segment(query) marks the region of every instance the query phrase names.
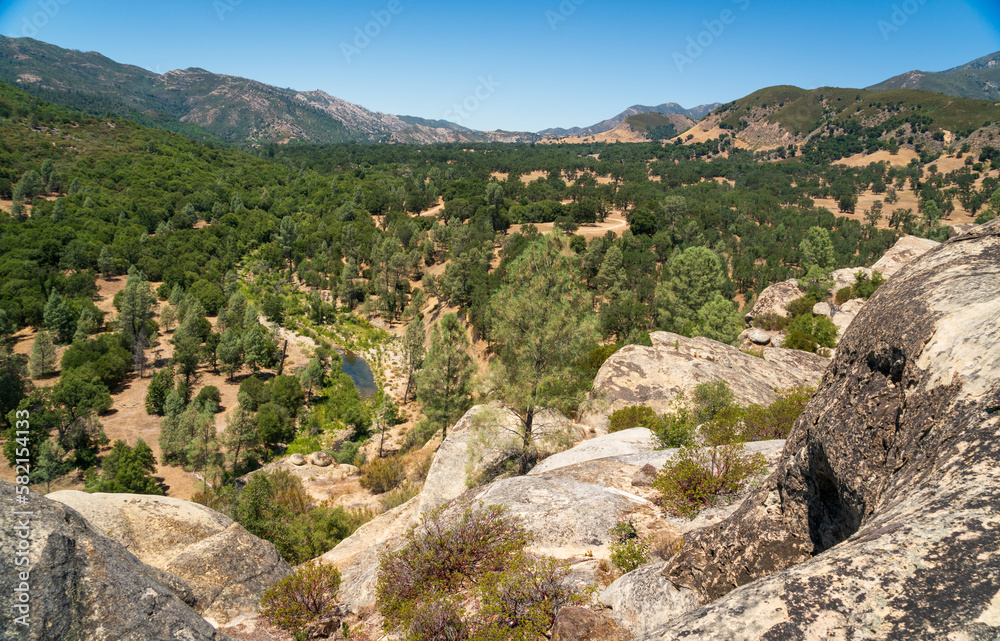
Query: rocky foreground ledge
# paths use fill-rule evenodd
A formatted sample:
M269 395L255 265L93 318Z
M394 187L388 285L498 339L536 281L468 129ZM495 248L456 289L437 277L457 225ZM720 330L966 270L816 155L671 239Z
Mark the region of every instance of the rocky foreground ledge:
M783 639L848 638L885 639L997 639L1000 634L1000 414L1000 220L948 241L906 267L875 294L846 333L817 393L792 431L777 470L730 518L690 535L684 548L649 581L667 582L705 605L640 634L637 639ZM663 609L675 606L659 598L631 604L633 608Z

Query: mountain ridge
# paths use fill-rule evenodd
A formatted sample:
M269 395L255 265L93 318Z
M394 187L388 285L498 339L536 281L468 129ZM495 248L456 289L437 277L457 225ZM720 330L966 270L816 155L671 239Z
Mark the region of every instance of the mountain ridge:
M674 114L686 116L694 121L699 121L722 104L720 103L702 104L688 110L675 102L669 102L654 106L633 105L613 117L587 127L551 128L539 131L538 133L545 136L587 136L610 131L632 116L653 113L668 115Z
M1000 99L1000 52L995 52L958 66L943 71L935 72L912 70L898 75L866 88L873 91L892 89L915 89L935 92L965 98L996 100Z

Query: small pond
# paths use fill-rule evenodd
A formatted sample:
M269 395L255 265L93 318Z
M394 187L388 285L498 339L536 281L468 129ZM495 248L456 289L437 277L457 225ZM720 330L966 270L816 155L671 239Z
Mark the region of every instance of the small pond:
M352 351L338 348L337 352L341 355L343 364L342 369L352 379L359 391L360 395L364 398L369 398L375 395L378 389L372 371L366 360Z

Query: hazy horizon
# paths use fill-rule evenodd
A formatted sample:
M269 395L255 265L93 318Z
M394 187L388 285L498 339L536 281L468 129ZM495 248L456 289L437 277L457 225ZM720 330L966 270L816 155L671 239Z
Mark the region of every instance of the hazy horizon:
M376 0L357 4L301 2L291 6L257 6L243 0L181 0L166 8L142 5L127 10L106 0L21 0L0 8L0 33L13 37L30 37L65 48L98 52L116 61L158 72L194 67L300 90L319 90L375 111L451 121L474 129L527 131L588 126L617 114L631 105L674 102L686 107L733 100L770 85L865 87L913 69L938 72L1000 50L1000 8L986 1L955 2L944 5L918 0L872 3L842 2L834 10L782 1L765 5L753 0L726 0L699 6L644 2L604 3L597 0L521 1L499 7L449 2L431 7L411 6L408 0Z

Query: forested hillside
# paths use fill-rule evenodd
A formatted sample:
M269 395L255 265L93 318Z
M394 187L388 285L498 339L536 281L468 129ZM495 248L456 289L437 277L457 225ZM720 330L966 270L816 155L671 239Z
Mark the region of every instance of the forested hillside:
M367 440L381 456L384 432L404 418L397 404L418 398L402 449L418 447L454 422L476 398L499 398L521 413L528 447L534 410L553 406L572 413L605 358L622 345L648 341L648 331L658 328L732 343L743 328L742 310L765 286L797 276L804 291L821 291L831 269L871 264L904 233L944 239L948 223L993 216L997 149L983 144L974 155L960 142L917 151L903 138L898 153L876 163L830 164L831 157L809 146L756 152L741 148L729 131L707 140L619 145L438 144L425 146L364 144L264 145L254 155L118 119L99 118L43 102L4 84L0 89L0 341L0 412L7 458L13 464L18 448L29 449L35 483L52 483L68 473L94 490L163 491L164 469L187 469L204 479L231 480L267 462L277 453L333 451L341 462L363 462L359 449ZM335 347L364 349L393 343L404 353L407 393L362 399L340 369ZM143 389L145 410L156 422L157 442L109 444L102 428L122 420L120 398L129 390ZM290 558L307 559L330 541L305 541L308 519L334 517L303 512L288 533L264 532ZM250 521L238 497L208 497L255 528L279 519ZM299 367L287 367L290 336L311 341ZM472 386L474 365L463 349L468 339L487 378ZM17 409L31 412L30 435L15 430ZM939 112L929 112L926 133L934 140ZM446 361L450 380L434 378ZM528 362L546 362L544 371L532 371Z

